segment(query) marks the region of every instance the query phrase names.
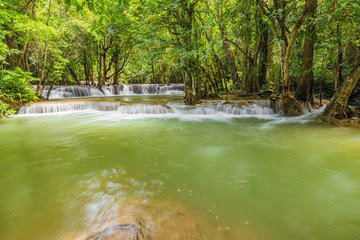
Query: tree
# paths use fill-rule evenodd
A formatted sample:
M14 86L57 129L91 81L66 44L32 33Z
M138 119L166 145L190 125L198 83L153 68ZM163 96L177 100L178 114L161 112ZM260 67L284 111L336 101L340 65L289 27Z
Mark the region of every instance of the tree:
M282 102L284 114L287 116L291 116L298 115L302 110L301 106L292 95L290 91L289 69L290 63L291 51L295 42L296 37L298 32L303 24L308 14L310 9L309 0L306 0L301 14L298 18L294 12L291 13L290 11L296 11L297 7L297 1L274 0L272 8L264 0L260 0L259 3L264 14L270 19L272 23L273 29L277 37L280 50L280 55L282 70L283 77L282 96ZM291 16L291 21L288 20L289 16ZM289 9L289 5L291 4Z
M347 77L339 90L335 93L330 102L322 113L321 118L323 121L328 122L339 124L341 119L348 118L352 117L356 115L353 111L349 109L348 104L348 100L351 94L360 78L360 63L354 69Z
M317 4L317 0L309 0L309 14L310 18L307 23L302 56L302 63L300 80L295 94L295 98L301 101L311 103L313 100L313 88L314 82L313 69L314 47L316 22L315 17Z

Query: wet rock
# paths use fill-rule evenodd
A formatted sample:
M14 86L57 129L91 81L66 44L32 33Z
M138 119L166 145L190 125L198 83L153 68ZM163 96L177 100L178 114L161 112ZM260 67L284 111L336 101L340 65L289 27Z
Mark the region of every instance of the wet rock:
M117 224L119 225L112 226L105 229L99 232L97 232L91 235L84 240L137 240L144 239L142 234L141 229L133 224Z

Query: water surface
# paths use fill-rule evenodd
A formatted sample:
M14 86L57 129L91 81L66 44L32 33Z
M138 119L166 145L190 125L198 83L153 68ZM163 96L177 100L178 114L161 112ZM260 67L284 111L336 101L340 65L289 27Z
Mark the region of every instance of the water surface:
M143 201L155 208L162 205L171 210L173 206L180 206L205 224L206 239L295 239L358 239L360 235L360 129L330 127L300 118L288 120L275 115L271 117L233 117L216 113L210 116L195 114L172 114L131 116L116 113L87 110L79 112L75 111L66 113L20 117L0 121L0 194L0 239L8 240L33 239L65 239L97 229L113 219L115 213L127 209L135 209Z

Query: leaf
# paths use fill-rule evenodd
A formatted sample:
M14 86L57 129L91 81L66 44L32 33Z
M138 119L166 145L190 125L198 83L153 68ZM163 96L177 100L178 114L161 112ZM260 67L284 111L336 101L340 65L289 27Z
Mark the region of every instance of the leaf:
M360 6L359 3L353 2L351 3L350 3L355 9L360 10Z

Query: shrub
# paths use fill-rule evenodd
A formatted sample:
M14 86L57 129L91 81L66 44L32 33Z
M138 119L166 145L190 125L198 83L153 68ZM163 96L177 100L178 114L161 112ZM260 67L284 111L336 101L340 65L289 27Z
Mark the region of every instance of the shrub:
M20 105L24 103L27 103L31 101L37 101L38 99L34 90L30 86L29 82L37 79L32 77L31 78L31 73L25 72L20 69L21 68L17 68L13 70L0 70L0 118L8 117L8 116L17 112L8 105L15 106Z
M20 69L19 67L14 70L4 70L0 71L0 99L6 102L23 103L27 103L31 101L36 101L38 99L34 90L30 88L29 81L35 80L36 78L31 77L31 73L25 72Z
M15 113L15 110L9 108L8 104L4 103L0 101L0 118L4 118L9 116L10 115Z

